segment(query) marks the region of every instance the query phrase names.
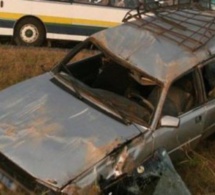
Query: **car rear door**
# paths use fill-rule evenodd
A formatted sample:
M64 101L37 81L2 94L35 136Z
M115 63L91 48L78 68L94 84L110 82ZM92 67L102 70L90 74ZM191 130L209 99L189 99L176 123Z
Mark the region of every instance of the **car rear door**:
M206 119L203 128L203 138L204 138L210 135L215 132L215 60L214 58L212 59L201 66L199 70L200 70L201 79L202 81L202 85L204 89L204 104L206 112Z

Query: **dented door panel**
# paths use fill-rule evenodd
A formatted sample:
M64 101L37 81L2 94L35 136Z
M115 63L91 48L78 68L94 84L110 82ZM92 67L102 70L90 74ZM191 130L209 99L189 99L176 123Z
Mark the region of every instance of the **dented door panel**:
M203 107L198 107L200 108L196 108L180 116L180 124L179 129L178 127L176 131L177 133L176 141L179 146L182 145L186 145L189 147L194 147L198 142L201 136L202 136L204 123L205 121L205 108Z

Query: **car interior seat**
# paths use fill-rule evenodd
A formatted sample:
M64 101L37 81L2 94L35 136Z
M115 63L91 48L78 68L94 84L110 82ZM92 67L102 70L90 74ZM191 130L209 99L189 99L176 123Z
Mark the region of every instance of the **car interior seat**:
M124 95L126 89L129 84L130 79L129 78L128 70L120 65L110 63L104 67L93 84L93 87L96 88L104 89L110 91L111 91L120 95Z
M204 68L204 78L206 85L206 90L208 94L209 99L210 98L214 98L215 96L215 64L214 62L209 64Z
M178 116L182 113L183 113L187 111L192 107L193 103L193 96L189 93L175 86L173 86L168 90L167 94L166 99L164 103L162 111L162 115ZM161 92L161 88L155 87L152 91L148 98L151 103L155 106L157 106Z

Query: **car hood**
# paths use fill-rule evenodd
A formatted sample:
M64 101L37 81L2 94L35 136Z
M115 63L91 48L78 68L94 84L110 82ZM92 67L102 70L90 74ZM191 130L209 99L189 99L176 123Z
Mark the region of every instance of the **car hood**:
M61 187L70 180L81 173L88 168L92 166L101 159L109 152L115 148L121 143L139 133L138 129L133 125L127 126L99 111L75 97L58 86L53 81L51 74L47 73L40 76L28 80L1 91L0 96L0 147L1 153L16 164L34 177L45 182L51 181L55 181L55 187Z

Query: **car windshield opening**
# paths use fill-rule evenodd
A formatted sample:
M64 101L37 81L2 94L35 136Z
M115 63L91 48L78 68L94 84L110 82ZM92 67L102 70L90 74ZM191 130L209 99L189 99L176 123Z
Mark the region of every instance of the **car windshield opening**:
M148 126L151 122L158 100L154 101L149 99L150 95L154 89L159 87L154 80L148 77L142 72L140 72L128 65L124 65L114 58L108 55L101 49L89 42L90 43L84 45L83 47L70 57L67 56L67 60L58 68L57 75L61 77L73 86L74 91L80 94L80 90L85 93L84 97L93 103L99 106L98 102L117 115L126 123L136 123L142 125ZM92 98L97 101L92 102Z

